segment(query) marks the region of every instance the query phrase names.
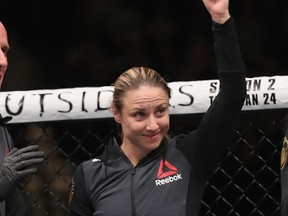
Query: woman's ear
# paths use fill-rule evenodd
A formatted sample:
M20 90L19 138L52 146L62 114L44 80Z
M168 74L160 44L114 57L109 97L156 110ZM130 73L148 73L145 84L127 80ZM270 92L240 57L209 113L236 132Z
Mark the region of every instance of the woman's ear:
M113 114L114 120L118 123L120 123L120 115L119 111L117 111L115 107L112 105L111 108Z
M120 123L120 118L119 114L114 114L114 120L118 123Z

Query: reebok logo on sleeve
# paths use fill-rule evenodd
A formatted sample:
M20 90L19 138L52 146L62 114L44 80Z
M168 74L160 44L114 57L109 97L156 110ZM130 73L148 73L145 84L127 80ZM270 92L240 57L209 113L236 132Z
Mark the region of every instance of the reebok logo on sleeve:
M156 181L155 179L156 186L160 186L174 182L180 180L182 180L182 178L181 174L178 173L178 169L172 165L172 164L165 160L166 161L162 160L161 159L160 164L158 170L157 177Z

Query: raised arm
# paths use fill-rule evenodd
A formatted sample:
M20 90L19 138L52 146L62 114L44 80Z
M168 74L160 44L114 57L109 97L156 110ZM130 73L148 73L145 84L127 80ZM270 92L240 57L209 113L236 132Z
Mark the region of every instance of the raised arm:
M203 117L198 129L187 136L183 141L179 142L179 147L191 164L192 168L199 177L199 181L205 182L211 175L213 171L217 166L217 163L230 143L235 132L242 106L245 99L246 92L245 81L245 68L243 62L233 19L230 15L228 8L229 0L202 0L211 16L212 24L212 30L215 47L215 55L218 75L220 82L220 90L217 96Z

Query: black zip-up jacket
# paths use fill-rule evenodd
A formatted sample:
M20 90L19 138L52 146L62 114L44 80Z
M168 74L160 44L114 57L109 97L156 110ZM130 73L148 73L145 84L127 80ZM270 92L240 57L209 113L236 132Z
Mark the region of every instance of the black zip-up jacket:
M121 150L115 140L111 140L105 152L99 157L82 163L77 169L74 175L70 206L71 215L92 216L189 216L198 216L202 197L205 186L216 167L218 161L232 139L246 94L245 79L245 70L242 60L233 20L231 17L227 22L221 25L214 23L212 27L214 37L216 58L221 90L202 119L198 129L186 134L179 135L170 140L163 140L160 146L149 154L135 168Z
M27 204L26 203L18 187L16 187L14 191L13 191L8 195L4 201L0 202L0 216L27 216L28 212ZM14 148L14 144L10 135L5 125L6 124L8 119L10 120L11 119L7 117L3 118L0 114L0 164L1 164L4 158L8 153L8 152Z

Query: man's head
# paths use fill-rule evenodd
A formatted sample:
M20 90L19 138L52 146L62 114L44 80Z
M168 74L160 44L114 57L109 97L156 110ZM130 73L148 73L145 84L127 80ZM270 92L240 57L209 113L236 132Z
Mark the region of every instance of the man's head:
M1 88L4 76L7 69L8 63L7 55L9 48L9 46L7 32L4 26L0 20L0 88Z

